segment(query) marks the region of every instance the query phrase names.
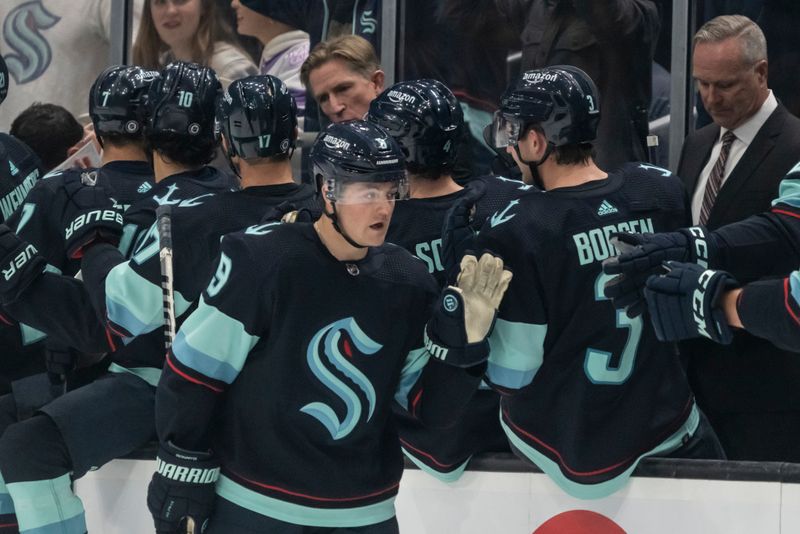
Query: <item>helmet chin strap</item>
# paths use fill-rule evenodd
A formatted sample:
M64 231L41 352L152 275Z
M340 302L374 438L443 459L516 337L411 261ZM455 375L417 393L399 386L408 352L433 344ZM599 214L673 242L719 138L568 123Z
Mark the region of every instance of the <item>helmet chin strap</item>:
M327 210L323 210L324 214L330 219L335 230L352 246L359 249L368 248L367 246L360 244L355 241L343 230L339 224L338 217L336 210L336 203L332 201L331 203L332 207L332 212L328 212Z
M552 153L555 147L552 143L548 142L544 155L538 160L527 160L522 157L518 142L514 145L514 149L520 162L521 162L529 166L534 183L539 189L543 190L545 189L543 181L537 168L544 163Z

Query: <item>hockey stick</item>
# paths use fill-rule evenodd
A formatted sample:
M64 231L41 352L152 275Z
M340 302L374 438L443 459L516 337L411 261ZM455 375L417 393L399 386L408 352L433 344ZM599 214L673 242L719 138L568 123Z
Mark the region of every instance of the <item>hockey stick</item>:
M175 335L175 316L173 278L171 223L171 205L161 205L156 210L156 217L159 242L159 252L163 301L165 349L167 350L171 348Z
M156 220L159 243L159 253L163 302L165 351L169 351L175 338L176 329L174 299L173 270L173 255L171 229L171 205L160 205L156 210ZM188 515L185 519L185 534L196 534L195 521Z

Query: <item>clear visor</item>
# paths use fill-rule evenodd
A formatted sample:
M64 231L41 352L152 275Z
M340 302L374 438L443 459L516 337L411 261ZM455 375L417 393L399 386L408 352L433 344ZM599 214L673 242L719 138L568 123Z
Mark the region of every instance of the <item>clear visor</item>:
M332 178L327 180L327 189L325 195L328 200L344 205L355 204L367 204L380 202L404 200L409 199L409 189L407 177L383 182L378 181L364 182Z
M499 111L496 111L493 116L493 120L490 126L490 133L488 141L496 149L503 149L508 146L516 146L521 128L521 122L517 118L504 115Z

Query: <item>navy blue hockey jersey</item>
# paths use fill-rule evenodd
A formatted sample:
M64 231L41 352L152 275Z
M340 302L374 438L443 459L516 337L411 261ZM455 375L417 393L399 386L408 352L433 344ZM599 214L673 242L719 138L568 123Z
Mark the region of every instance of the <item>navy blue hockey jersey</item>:
M441 256L442 238L442 229L447 211L453 204L465 194L467 190L463 189L454 193L442 196L429 198L414 198L396 203L386 240L404 248L423 261L441 287L445 282L445 274ZM500 177L488 176L474 179L483 183L487 191L476 203L473 224L475 231L479 230L487 218L507 205L509 201L534 188L516 180Z
M329 527L363 526L387 520L395 514L393 504L403 467L400 449L392 424L390 406L395 400L425 420L440 404L431 399L438 389L424 379L437 372L468 374L428 359L422 337L429 306L439 291L422 263L391 243L370 250L365 260L341 263L330 254L309 224L258 226L224 238L216 271L197 308L182 325L167 361L157 393L157 426L160 439L191 450L204 450L211 445L222 461L222 473L216 489L219 496L257 513L291 523ZM438 390L445 402L455 393ZM480 377L469 377L473 392ZM218 426L211 426L219 409Z
M503 394L501 422L514 449L524 458L536 464L567 492L580 497L605 496L623 485L642 456L669 452L681 446L681 439L695 430L700 417L673 346L658 342L651 326L640 317L629 319L624 311L617 311L602 292L607 276L602 271L602 261L617 253L609 241L613 232L662 232L676 229L688 223L687 198L680 180L667 171L644 164L628 164L605 179L520 197L487 221L478 237L478 249L488 249L502 256L514 275L490 337L491 351L486 379Z

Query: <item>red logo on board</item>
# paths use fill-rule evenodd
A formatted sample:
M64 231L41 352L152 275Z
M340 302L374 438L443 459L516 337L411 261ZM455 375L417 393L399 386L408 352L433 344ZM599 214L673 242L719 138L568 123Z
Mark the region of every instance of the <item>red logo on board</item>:
M598 513L585 510L574 510L559 514L548 520L536 529L532 534L627 534L624 530L612 520Z

